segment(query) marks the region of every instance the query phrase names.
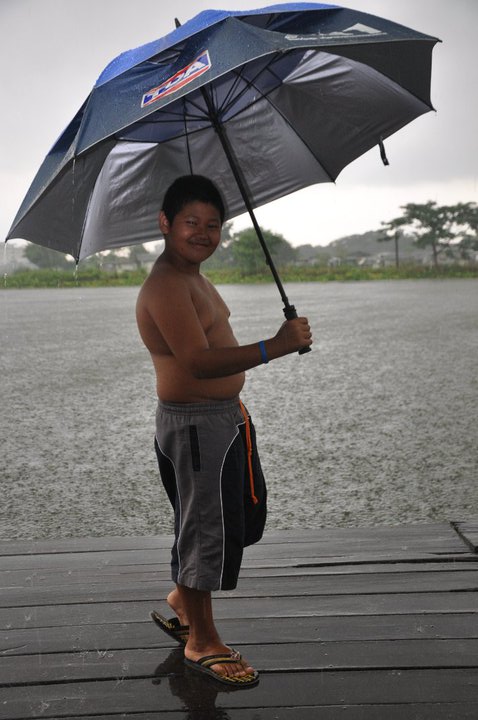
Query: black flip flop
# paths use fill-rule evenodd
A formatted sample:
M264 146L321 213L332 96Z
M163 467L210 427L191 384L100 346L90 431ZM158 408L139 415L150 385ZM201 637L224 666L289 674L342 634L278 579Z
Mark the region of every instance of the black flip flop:
M152 611L150 614L152 619L157 625L162 630L168 635L182 645L186 644L189 633L189 626L187 625L183 626L177 617L167 619L156 611Z
M218 673L211 669L212 664L220 664L241 663L241 655L236 651L232 649L231 653L205 656L196 661L185 658L184 663L190 669L207 675L211 678L220 683L229 687L240 688L252 687L258 684L259 680L259 674L256 670L253 673L242 676L225 676Z

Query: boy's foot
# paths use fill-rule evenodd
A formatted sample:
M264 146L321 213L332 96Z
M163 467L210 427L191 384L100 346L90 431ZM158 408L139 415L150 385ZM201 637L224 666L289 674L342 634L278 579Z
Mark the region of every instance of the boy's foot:
M239 652L225 645L220 644L216 647L212 646L201 651L193 650L186 646L185 653L185 662L188 667L203 672L220 680L226 681L227 684L240 684L249 685L256 682L258 678L258 673L242 657Z
M185 657L185 663L188 668L205 674L222 684L231 687L242 688L254 686L259 682L259 674L243 660L240 654L234 649L228 648L228 652L203 656L194 660Z

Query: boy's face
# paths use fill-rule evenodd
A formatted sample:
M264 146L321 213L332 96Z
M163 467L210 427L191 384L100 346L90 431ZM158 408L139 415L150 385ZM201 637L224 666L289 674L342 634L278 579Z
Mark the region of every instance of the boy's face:
M171 224L162 210L159 219L160 228L165 238L167 250L179 259L196 266L209 258L220 244L221 236L221 221L219 212L212 204L195 201L186 204L175 216Z

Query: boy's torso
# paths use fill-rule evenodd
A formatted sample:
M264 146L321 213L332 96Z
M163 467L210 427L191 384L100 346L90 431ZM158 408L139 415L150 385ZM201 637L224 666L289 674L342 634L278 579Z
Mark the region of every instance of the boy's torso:
M150 352L156 372L158 397L165 402L186 403L228 399L238 396L244 384L245 374L240 373L226 377L210 379L198 379L188 372L175 358L161 334L160 328L156 325L146 307L147 303L162 302L161 296L158 290L158 284L161 280L161 273L153 270L142 289L138 301L138 325L143 341ZM229 311L225 303L215 288L203 276L198 274L186 278L192 302L207 339L210 348L238 346L229 322ZM175 298L170 298L172 304Z

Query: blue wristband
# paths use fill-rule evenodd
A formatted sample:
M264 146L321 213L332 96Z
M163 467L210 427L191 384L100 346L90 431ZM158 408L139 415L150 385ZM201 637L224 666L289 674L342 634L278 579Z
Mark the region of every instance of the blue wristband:
M267 364L269 361L266 350L265 345L265 343L262 339L259 343L259 347L263 364Z

